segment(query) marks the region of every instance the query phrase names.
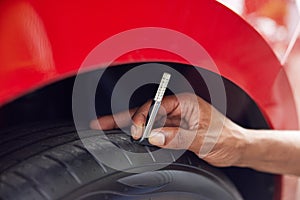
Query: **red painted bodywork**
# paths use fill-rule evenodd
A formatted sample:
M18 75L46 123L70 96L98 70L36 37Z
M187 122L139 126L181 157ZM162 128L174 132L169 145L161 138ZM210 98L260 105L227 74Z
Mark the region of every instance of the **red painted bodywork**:
M161 0L156 2L143 0L129 1L114 0L106 1L77 1L5 0L0 2L0 105L3 105L37 88L75 74L90 51L103 41L112 36L126 30L144 27L161 27L178 31L192 38L202 45L214 60L221 75L234 82L251 96L259 106L269 123L275 129L298 129L298 120L293 96L289 82L282 66L268 44L256 30L238 15L219 3L211 0ZM115 60L114 64L150 61L167 61L183 63L187 63L187 61L173 54L153 49L145 49L128 53ZM103 64L107 62L103 57ZM87 70L92 67L86 66Z

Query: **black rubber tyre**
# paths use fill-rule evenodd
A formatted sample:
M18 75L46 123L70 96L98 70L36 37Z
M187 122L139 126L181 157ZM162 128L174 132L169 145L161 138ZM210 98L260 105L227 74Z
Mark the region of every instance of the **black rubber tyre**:
M155 171L148 171L144 166L142 162L140 163L133 159L128 161L133 163L131 168L140 168L142 173L137 174L119 171L113 169L96 160L83 145L77 134L73 125L57 124L51 127L44 125L28 125L22 128L17 128L1 133L0 150L0 199L6 200L25 199L35 200L46 199L127 199L212 199L233 200L241 198L237 191L227 178L216 169L203 162L192 153L187 152L178 159L167 166ZM133 143L130 137L120 131L119 130L106 132L108 138L116 145L124 150L123 152L147 152L150 159L152 156L151 151L157 150L157 148L144 146ZM86 138L98 137L96 141L104 141L97 145L105 145L108 139L99 140L98 131L86 130ZM158 166L164 163L162 161L158 161L152 158L152 164ZM172 150L170 154L170 159L172 156Z

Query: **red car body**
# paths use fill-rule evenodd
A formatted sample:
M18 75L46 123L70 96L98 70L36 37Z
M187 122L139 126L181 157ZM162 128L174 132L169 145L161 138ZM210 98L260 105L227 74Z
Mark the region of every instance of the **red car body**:
M216 72L230 80L244 90L257 104L272 128L277 129L298 129L298 119L296 106L290 83L284 68L268 43L257 30L239 15L219 2L208 0L192 0L188 1L178 0L174 1L168 0L156 1L123 1L119 0L105 1L56 1L22 0L4 1L0 1L0 105L3 106L21 96L41 87L76 74L88 54L99 44L111 37L124 31L146 27L157 27L176 31L184 34L196 41L206 50L216 64L218 70L208 67L207 69ZM137 62L166 61L196 65L199 63L191 63L179 56L161 49L145 48L126 53L113 61L112 65ZM295 181L282 177L279 183L281 189L278 192L277 199L296 199ZM99 67L104 66L109 60L102 56L96 63ZM128 43L120 44L119 49L127 45L134 39L128 38ZM84 65L85 70L96 69L91 65ZM107 49L107 51L115 51L118 49Z

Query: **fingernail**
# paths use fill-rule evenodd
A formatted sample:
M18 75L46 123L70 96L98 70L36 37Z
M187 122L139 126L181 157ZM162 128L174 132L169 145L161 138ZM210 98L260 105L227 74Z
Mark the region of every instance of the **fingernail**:
M160 132L152 132L149 138L149 142L154 145L160 146L164 145L165 141L165 137L164 134L163 134Z
M143 135L144 129L145 128L143 123L141 126L137 126L137 137L139 138Z
M93 129L100 129L99 123L98 120L92 120L90 123L90 128Z
M138 138L137 127L134 125L132 125L131 128L131 134L133 138L137 139Z

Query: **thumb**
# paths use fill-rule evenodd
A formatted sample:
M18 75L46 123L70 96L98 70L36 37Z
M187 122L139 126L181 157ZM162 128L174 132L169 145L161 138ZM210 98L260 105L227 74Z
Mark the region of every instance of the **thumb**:
M177 127L165 127L161 128L152 130L149 138L149 142L154 145L164 148L175 149L190 149L190 150L194 149L195 142L194 141L197 134L197 130L193 131L187 130Z
M148 112L149 112L149 108L151 104L150 100L149 102L146 103L138 109L137 110L133 116L132 119L133 125L131 127L131 132L132 136L134 139L138 139L142 136L144 129Z

